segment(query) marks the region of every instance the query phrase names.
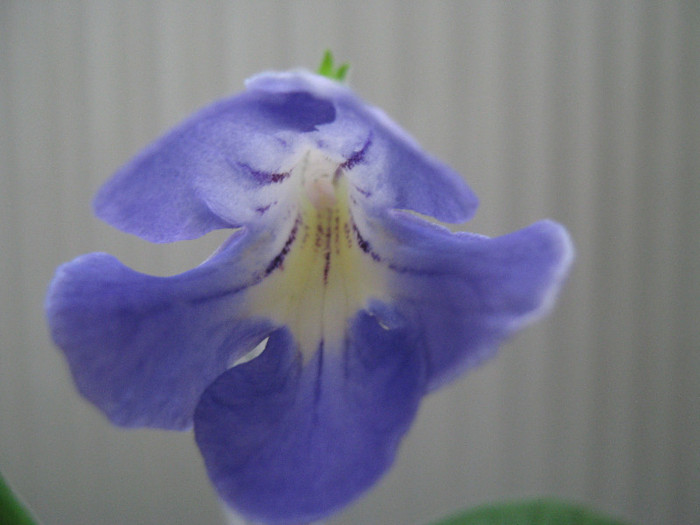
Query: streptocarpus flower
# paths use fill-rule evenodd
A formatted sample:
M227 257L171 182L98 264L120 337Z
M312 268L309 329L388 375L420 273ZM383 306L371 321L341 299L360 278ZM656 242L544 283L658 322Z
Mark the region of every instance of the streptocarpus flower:
M423 397L489 356L503 339L547 309L562 281L573 255L568 235L562 227L548 220L496 239L468 233L454 233L419 216L423 214L448 223L468 220L477 206L475 195L455 172L428 155L383 113L361 101L346 86L324 77L301 71L263 74L250 80L244 92L203 109L143 151L102 187L95 200L96 214L115 227L157 243L193 239L215 229L232 228L231 238L203 264L180 275L160 278L137 273L106 253L87 254L58 268L46 301L52 338L64 352L79 391L117 425L185 429L192 427L211 479L222 498L245 516L271 523L311 521L336 511L367 489L388 469ZM241 359L262 342L266 346L259 356L242 364Z

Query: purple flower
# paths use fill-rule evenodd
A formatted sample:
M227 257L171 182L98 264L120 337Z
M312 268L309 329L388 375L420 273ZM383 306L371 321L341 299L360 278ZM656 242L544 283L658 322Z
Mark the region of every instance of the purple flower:
M232 228L231 238L203 264L178 276L154 277L135 272L103 252L85 255L60 267L51 285L46 304L52 337L64 352L79 391L117 425L185 429L192 427L211 479L223 499L245 516L273 523L311 521L335 512L369 488L390 467L422 397L491 355L502 340L549 308L570 264L573 252L566 230L551 221L542 221L514 233L493 239L469 233L453 233L410 212L449 222L467 221L476 209L477 199L458 174L425 153L381 111L365 104L339 82L305 72L265 73L248 81L246 92L206 107L150 146L111 178L96 196L95 212L111 225L157 243L196 238L214 229ZM248 354L262 343L265 351L251 360Z

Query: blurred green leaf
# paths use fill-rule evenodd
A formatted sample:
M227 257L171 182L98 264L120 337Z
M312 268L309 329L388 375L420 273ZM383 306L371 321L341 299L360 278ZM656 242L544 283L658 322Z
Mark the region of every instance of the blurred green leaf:
M5 525L36 525L37 523L32 517L30 513L14 494L9 486L0 473L0 524Z
M530 500L491 504L477 507L448 517L434 523L431 525L626 525L625 523L603 515L581 506L550 499Z

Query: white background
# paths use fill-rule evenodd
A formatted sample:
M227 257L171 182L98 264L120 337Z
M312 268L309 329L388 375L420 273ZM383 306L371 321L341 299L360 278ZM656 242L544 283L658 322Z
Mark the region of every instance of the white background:
M569 226L578 250L576 266L555 313L503 346L498 358L425 401L392 471L365 497L328 522L332 524L422 524L452 510L504 498L555 494L642 524L694 523L700 514L700 309L698 212L700 200L700 8L696 2L463 2L353 1L276 2L6 1L0 3L0 469L48 525L221 523L221 508L208 482L190 433L117 430L76 394L61 355L48 340L41 304L55 266L85 252L108 251L139 270L161 274L183 271L202 261L221 239L221 235L170 246L153 246L112 229L92 217L90 202L97 187L130 156L196 108L241 89L245 78L261 70L316 66L327 47L352 64L351 84L362 97L387 111L429 150L459 170L481 198L481 209L467 229L497 236L548 216Z

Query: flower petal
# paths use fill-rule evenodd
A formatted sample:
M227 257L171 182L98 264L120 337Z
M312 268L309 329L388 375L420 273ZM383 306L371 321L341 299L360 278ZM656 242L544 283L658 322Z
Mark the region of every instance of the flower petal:
M459 174L421 149L413 140L380 110L375 108L366 108L362 117L372 121L372 132L363 149L351 158L353 169L349 169L349 178L360 191L362 204L369 213L380 215L391 209L408 209L447 222L453 223L466 221L473 216L478 205L478 199Z
M351 180L359 189L366 207L380 213L389 208L408 209L448 222L462 222L472 217L478 204L477 198L458 173L423 151L416 142L381 110L368 105L342 84L320 76L299 71L288 73L267 73L254 77L247 82L248 89L273 93L304 91L333 101L337 114L335 120L319 125L317 147L341 155L345 160L344 167L349 171Z
M152 277L130 270L108 254L88 254L60 267L49 289L46 306L52 338L65 354L78 389L116 424L126 426L151 426L174 429L190 427L193 412L201 392L234 361L253 348L273 329L264 319L246 318L243 297L248 281L253 278L235 258L249 243L245 234L239 231L221 252L199 267L175 277Z
M278 205L304 133L335 119L335 110L331 101L319 98L307 92L294 92L279 94L256 91L243 93L216 103L198 112L154 143L121 169L100 190L93 204L97 215L113 226L153 242L167 242L198 237L214 229L245 225L263 228L287 212Z
M393 306L415 333L427 354L429 389L435 389L492 354L499 343L517 329L547 312L573 260L572 245L565 229L552 221L541 221L519 231L494 239L467 233L452 233L445 229L405 213L392 213L393 220L387 224L384 246L390 269L391 292L395 302Z
M99 191L94 203L96 214L115 227L154 242L167 242L198 237L214 229L242 226L265 228L290 210L288 186L291 172L309 146L319 149L348 172L367 208L378 214L389 208L409 209L449 222L464 221L471 217L477 205L476 197L457 173L422 151L418 145L380 110L367 105L342 84L305 72L261 74L247 82L247 91L216 103L198 112L154 143L116 173Z
M333 512L358 496L378 479L392 463L400 440L414 417L423 389L423 363L419 352L413 351L405 331L384 329L368 313L360 312L353 320L343 349L323 348L323 342L314 357L304 367L289 331L285 329L273 333L264 352L255 360L227 371L204 393L195 414L195 435L211 478L223 499L247 517L271 523L296 523L313 521Z

